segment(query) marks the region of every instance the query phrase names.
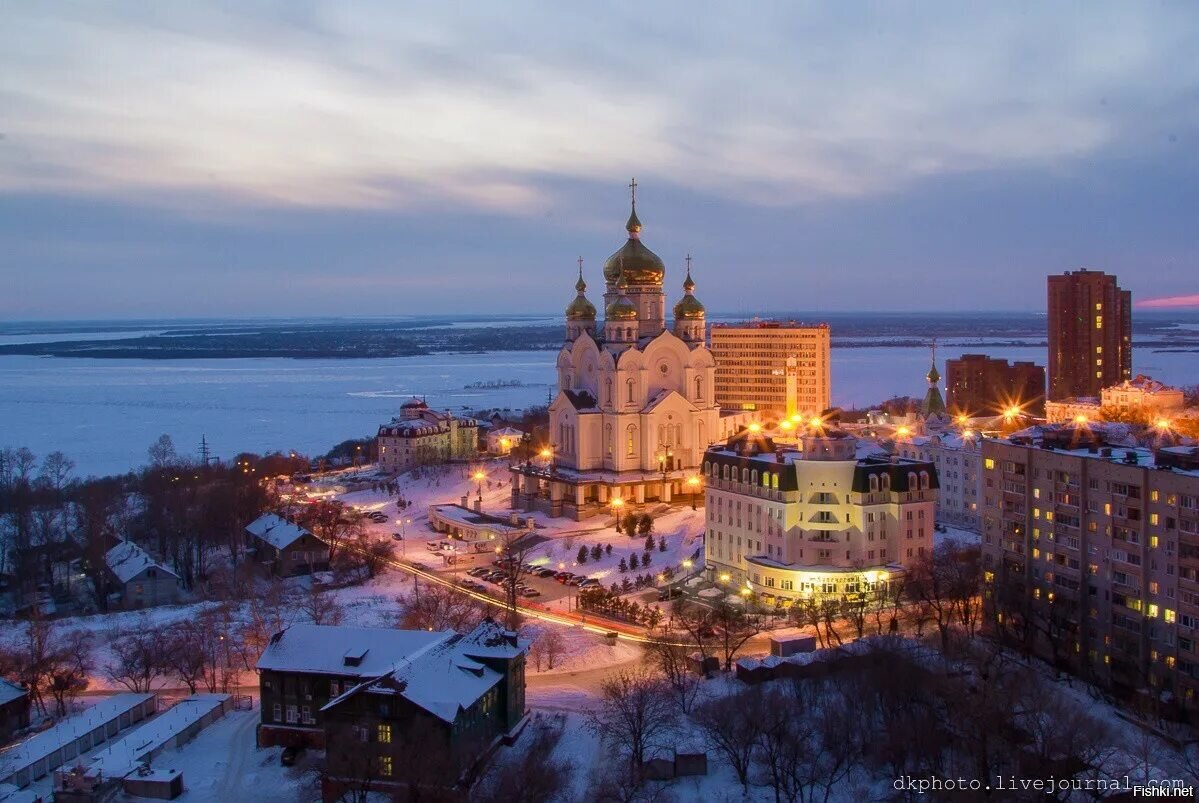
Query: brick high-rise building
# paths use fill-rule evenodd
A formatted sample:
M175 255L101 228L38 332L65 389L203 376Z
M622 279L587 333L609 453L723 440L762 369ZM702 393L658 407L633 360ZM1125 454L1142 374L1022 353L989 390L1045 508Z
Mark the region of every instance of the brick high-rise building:
M1045 369L1030 362L1018 361L1014 363L980 354L964 354L960 358L947 360L946 365L947 406L953 414L964 413L970 415L998 415L1014 403L1020 404L1026 411L1038 415L1043 414L1045 393Z
M1131 293L1120 289L1115 276L1084 269L1048 277L1048 363L1049 399L1058 400L1074 397L1098 397L1102 388L1118 384L1131 378Z
M830 406L830 332L827 324L807 325L794 322L752 321L733 324L714 324L711 329L711 352L716 364L715 375L715 399L723 408L772 412L785 416L818 414Z

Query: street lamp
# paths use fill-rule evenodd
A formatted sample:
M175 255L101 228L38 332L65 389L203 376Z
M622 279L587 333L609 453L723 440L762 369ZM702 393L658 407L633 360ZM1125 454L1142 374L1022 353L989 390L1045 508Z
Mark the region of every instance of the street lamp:
M692 510L696 510L697 508L696 496L698 492L701 482L698 476L692 475L687 480L687 485L689 489L691 497L691 506Z
M668 447L664 447L658 454L660 471L662 475L662 488L660 494L660 501L665 501L667 478L667 466L671 463L673 456L672 450Z
M477 470L472 477L478 482L477 491L478 498L481 500L482 487L482 483L486 476L482 470Z

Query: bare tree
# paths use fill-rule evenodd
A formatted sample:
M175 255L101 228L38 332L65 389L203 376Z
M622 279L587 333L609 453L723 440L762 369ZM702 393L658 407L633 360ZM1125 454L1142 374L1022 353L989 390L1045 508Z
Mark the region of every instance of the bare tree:
M108 677L133 692L142 693L150 691L155 681L164 676L170 671L169 646L162 632L151 624L147 617L143 617L136 627L124 629L113 629L107 639L114 659L105 667Z
M677 632L666 628L657 632L647 646L646 658L661 674L672 690L682 712L689 713L698 695L700 687L699 679L691 666L689 649L682 640L683 636Z
M565 650L566 646L562 633L557 627L551 624L547 628L542 637L543 647L548 666L547 669L553 669Z
M744 610L721 599L712 606L711 624L715 629L717 643L723 657L724 668L726 672L731 671L733 660L748 640L761 632L761 626L747 615Z
M632 771L639 772L645 761L655 750L666 747L670 730L677 717L677 710L668 687L661 679L644 669L620 671L601 684L602 705L589 715L591 725L604 741L616 750L626 754Z
M493 762L482 770L480 780L471 798L476 803L563 803L572 799L571 788L574 765L568 760L556 757L555 751L563 733L565 719L561 714L548 721L539 714L529 726L531 742L514 760L504 761L497 760L501 754L493 754Z
M55 703L55 715L61 716L66 713L68 701L87 689L91 667L91 635L85 631L64 632L59 625L35 616L8 641L0 645L0 673L27 687L35 707L43 713L49 713L45 698L50 697Z
M672 604L671 623L676 630L685 636L685 640L691 643L705 661L713 652L714 646L713 641L716 635L713 625L713 613L710 608L679 598Z
M703 733L708 747L723 756L733 769L744 791L748 791L749 777L754 755L763 732L763 724L766 719L763 709L763 693L761 685L742 689L734 694L717 697L698 707L694 716L694 720Z
M342 548L348 544L354 544L363 529L362 516L350 509L341 501L318 501L304 507L297 521L329 547L329 560L332 565L338 560Z
M474 627L488 615L487 605L475 598L437 584L432 584L425 587L420 594L398 600L403 608L399 618L399 626L407 629L468 631Z
M336 596L322 590L314 583L309 585L308 590L297 597L297 608L300 613L308 618L314 625L338 625L344 620L344 611Z
M147 452L151 465L158 469L170 467L177 461L177 454L171 437L167 434L163 434L153 443L148 447Z

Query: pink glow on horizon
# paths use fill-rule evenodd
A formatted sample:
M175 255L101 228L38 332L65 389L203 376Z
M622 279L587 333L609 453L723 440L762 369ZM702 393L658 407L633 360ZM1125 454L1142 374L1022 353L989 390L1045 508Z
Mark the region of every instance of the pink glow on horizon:
M1134 306L1138 308L1167 308L1190 307L1199 307L1199 294L1193 295L1175 296L1142 300L1135 303Z

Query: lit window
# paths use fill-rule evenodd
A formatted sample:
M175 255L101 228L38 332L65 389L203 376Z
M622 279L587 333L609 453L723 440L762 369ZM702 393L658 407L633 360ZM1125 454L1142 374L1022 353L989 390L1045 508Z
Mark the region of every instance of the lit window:
M390 724L379 724L377 727L377 740L379 743L388 744L392 742L392 730Z
M984 464L986 469L994 469L995 465L995 462L993 458L985 458Z
M393 773L393 760L391 756L379 756L378 761L379 775L382 777L391 777Z

